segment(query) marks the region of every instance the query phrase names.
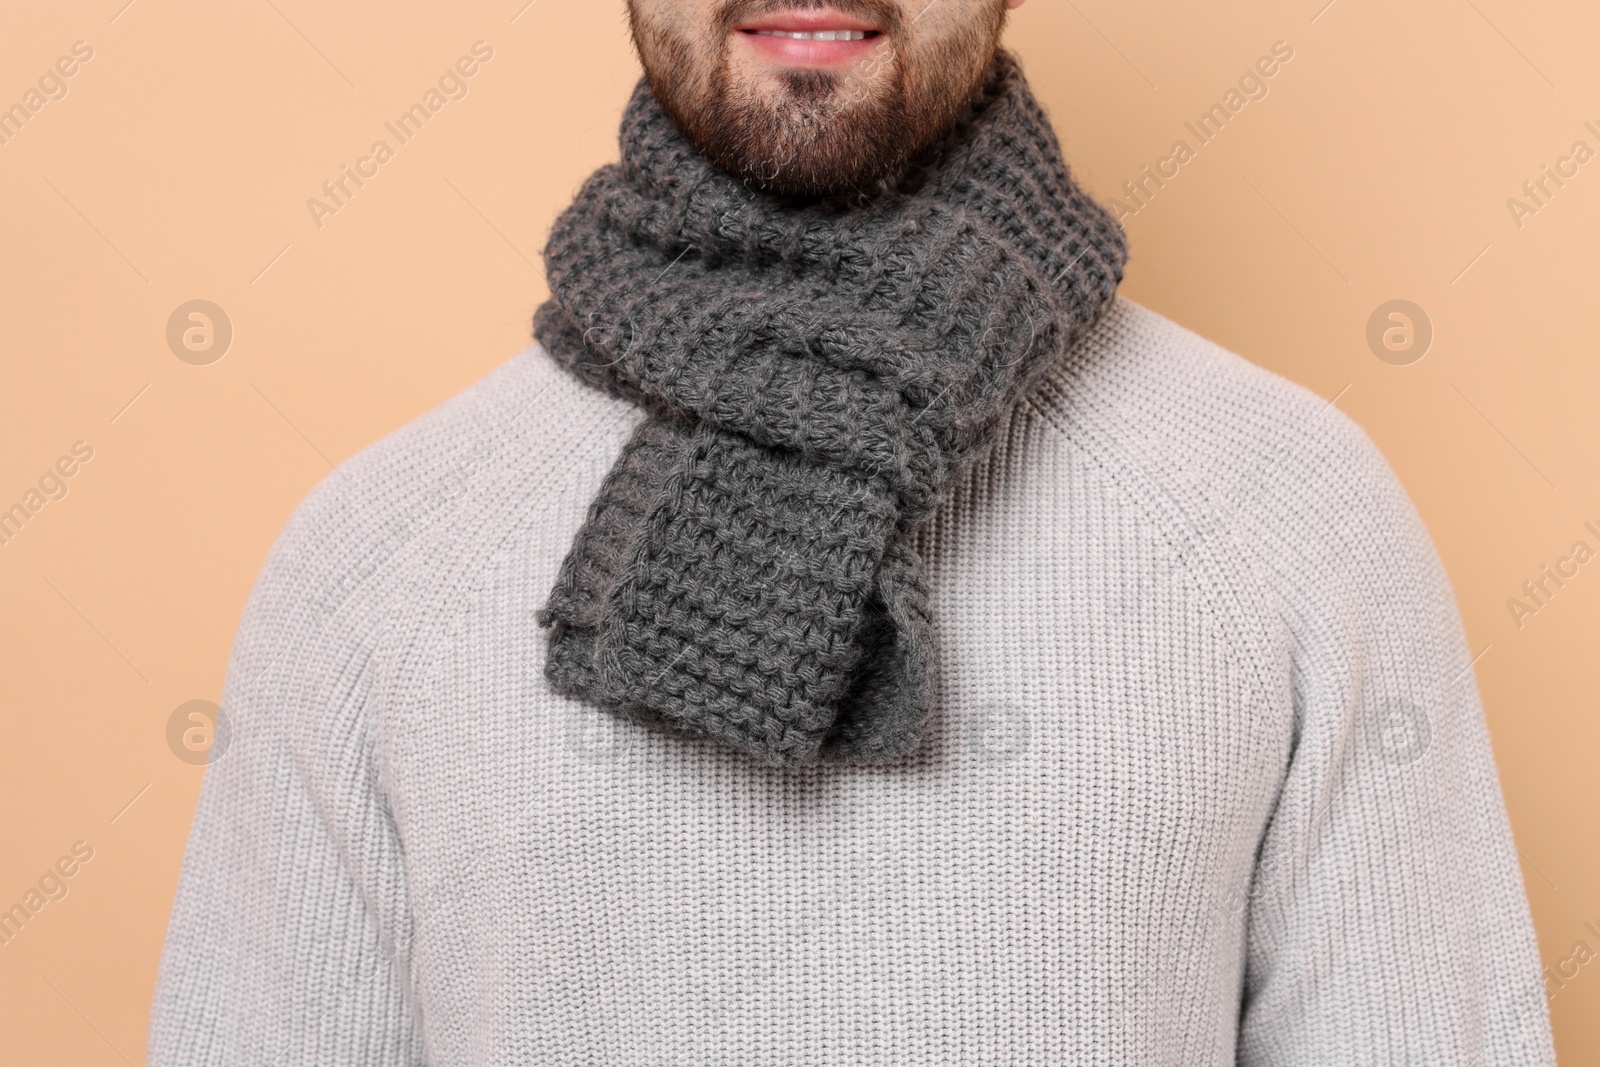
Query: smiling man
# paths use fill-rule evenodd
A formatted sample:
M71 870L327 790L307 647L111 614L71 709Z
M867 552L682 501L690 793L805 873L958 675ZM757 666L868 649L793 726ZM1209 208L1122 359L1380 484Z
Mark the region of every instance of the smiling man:
M223 696L234 739L207 772L171 920L151 1025L149 1064L1126 1065L1550 1065L1553 1061L1535 943L1464 633L1446 574L1412 503L1366 434L1323 400L1116 294L1128 253L1122 228L1079 187L1001 32L1013 0L632 0L628 13L645 74L622 115L619 162L596 171L553 227L533 346L448 403L349 460L306 499L276 543L244 613Z
M867 0L821 6L751 0L662 3L638 0L629 6L631 28L650 86L663 109L712 162L755 186L793 195L865 190L903 167L912 153L948 130L970 99L995 53L1006 10L1022 1L938 0L933 4Z

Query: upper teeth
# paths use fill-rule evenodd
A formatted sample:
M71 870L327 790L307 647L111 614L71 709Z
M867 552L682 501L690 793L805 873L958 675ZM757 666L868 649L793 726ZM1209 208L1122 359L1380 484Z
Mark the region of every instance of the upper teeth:
M845 41L864 40L867 32L858 30L844 30L805 32L796 32L776 30L757 30L756 34L783 37L802 40L837 41Z

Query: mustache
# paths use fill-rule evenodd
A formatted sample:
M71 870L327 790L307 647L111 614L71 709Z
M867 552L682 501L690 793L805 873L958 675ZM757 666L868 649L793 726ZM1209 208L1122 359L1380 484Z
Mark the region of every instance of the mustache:
M724 0L716 13L716 21L723 37L737 29L740 25L756 18L780 12L807 11L831 9L841 14L872 22L885 37L902 30L904 18L899 5L890 0Z

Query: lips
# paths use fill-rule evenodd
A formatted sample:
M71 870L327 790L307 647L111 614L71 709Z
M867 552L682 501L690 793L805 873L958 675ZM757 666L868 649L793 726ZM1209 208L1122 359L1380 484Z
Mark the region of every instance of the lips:
M879 44L883 34L883 28L870 21L826 8L774 13L753 19L738 26L736 32L758 56L780 66L824 69L850 66L871 53Z

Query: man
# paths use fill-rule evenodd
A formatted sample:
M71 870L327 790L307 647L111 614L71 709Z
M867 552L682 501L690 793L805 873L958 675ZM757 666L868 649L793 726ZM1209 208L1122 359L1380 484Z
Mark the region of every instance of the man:
M275 545L242 621L223 702L237 733L205 778L153 1007L150 1064L733 1064L1500 1065L1553 1063L1535 943L1463 631L1447 578L1413 505L1365 433L1322 399L1115 295L1127 254L1121 227L1076 186L1000 32L1012 0L633 0L628 13L646 76L623 115L620 163L594 174L551 233L536 345L436 411L355 457L308 497Z

